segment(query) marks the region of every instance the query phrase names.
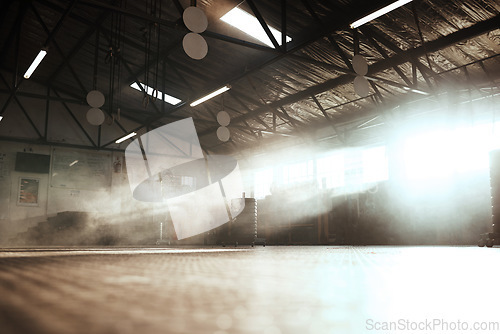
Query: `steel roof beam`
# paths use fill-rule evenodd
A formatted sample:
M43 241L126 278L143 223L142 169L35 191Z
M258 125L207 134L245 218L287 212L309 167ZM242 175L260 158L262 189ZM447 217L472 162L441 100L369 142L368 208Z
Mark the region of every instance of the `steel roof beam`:
M68 57L64 53L56 41L52 37L52 43L57 51L63 59L63 65L61 66L67 65L76 82L82 91L84 93L88 92L85 87L72 67L70 66ZM39 14L35 7L31 4L31 8L35 15L38 21L48 36L54 36L53 32L51 33ZM55 79L51 75L47 81L49 84ZM83 43L78 43L77 46L79 49Z
M298 51L313 43L319 39L327 36L332 32L348 26L352 17L360 14L356 8L349 12L340 13L336 19L331 19L328 24L323 25L319 28L312 31L306 31L307 36L303 42L294 44L293 47L285 52L281 52L270 59L228 80L225 80L224 83L231 83L243 78L249 74L256 72L280 60L285 58L293 53ZM384 1L375 1L371 2L364 7L364 12L368 13L371 11L376 9L383 4L388 4L392 2L388 0ZM185 107L185 104L181 104L167 112L172 113ZM148 125L158 120L161 118L154 118L148 121Z
M472 26L428 42L421 46L404 51L389 58L380 61L371 65L369 71L369 76L382 71L391 67L405 63L409 59L421 57L427 52L435 52L446 48L468 39L472 38L498 28L500 25L500 14L490 19L478 23ZM308 98L312 95L316 95L333 88L350 83L352 80L352 75L343 75L336 78L325 81L325 82L279 100L258 108L252 112L238 117L232 120L233 124L239 122L245 119L252 118L256 115L266 112L270 108L274 109L285 105L294 103ZM199 134L201 137L210 131L214 131L211 129Z
M28 121L39 137L39 139L43 139L43 136L40 132L27 112L19 100L16 95L17 87L14 87L10 93L9 97L0 113L0 115L2 115L13 98L15 102L16 102ZM0 73L0 79L4 82L7 87L8 85L7 80Z
M56 25L52 30L46 40L44 44L44 47L48 47L51 42L52 42L56 35L59 31L64 21L67 17L75 5L78 0L73 0L70 4L64 11L62 15L56 24Z
M183 24L179 24L176 20L175 22L163 19L138 12L118 7L111 5L98 1L90 0L80 1L80 4L103 9L118 13L124 15L147 21L148 22L159 24L166 27L182 32L190 32ZM268 51L272 49L260 45L235 38L208 31L206 31L201 34L202 35L227 42L236 44L261 50L262 51Z
M254 0L246 0L246 2L250 7L252 11L269 38L273 45L276 50L280 50L280 47L274 36L271 32L269 27L265 21L263 17L257 7L253 1Z
M46 95L33 93L17 91L16 94L19 97L25 97L39 99L44 99L42 100L48 99L52 101L57 101L70 103L79 104L83 104L83 100L76 99L62 98L54 96L48 96ZM11 91L6 89L0 89L0 93L3 93L10 94Z
M65 102L62 102L62 104L64 108L75 122L82 132L87 138L92 145L94 147L98 147L91 137L70 109ZM56 96L60 97L59 93L55 90L54 89L54 94L55 92Z
M286 52L287 48L287 43L286 39L287 35L287 0L281 0L281 45L283 52Z
M360 29L366 37L371 38L376 41L378 41L389 49L397 54L401 54L405 52L405 51L398 47L395 43L390 40L382 33L378 29L374 27L363 26ZM417 58L408 58L408 62L409 61L417 67L426 81L430 88L432 85L428 79L429 75L435 78L435 80L440 79L437 73L430 68L426 66Z
M105 20L110 14L105 13L99 17L96 24L92 26L88 29L80 39L74 48L69 52L67 56L63 57L63 62L59 66L49 77L48 82L52 82L66 65L70 66L69 65L70 60L78 53L85 44L85 43L92 35L98 31L100 27Z
M7 51L13 40L16 35L20 33L24 17L27 11L27 6L26 6L21 3L19 7L19 9L18 14L14 23L3 45L2 46L0 54L0 63L3 63L4 58L8 53ZM5 1L5 3L10 2L12 1Z
M49 123L50 105L50 92L51 88L47 86L46 101L45 115L44 134L44 140L47 141L48 141L48 133Z
M328 114L321 104L315 96L313 96L311 97L324 116L328 122L335 132L335 134L339 136L340 139L340 133L334 122L330 116Z
M380 45L376 40L369 35L365 35L370 43L374 46L377 51L381 54L383 58L388 59L390 58L388 54ZM393 68L400 77L407 85L411 87L413 84L397 65L393 66Z
M49 141L45 142L41 142L38 140L19 138L0 136L0 141L7 141L23 143L38 145L42 144L45 145L49 145L57 147L73 148L82 149L101 150L115 152L122 152L125 150L123 149L99 147L101 148L86 145L72 144L57 142L53 142Z

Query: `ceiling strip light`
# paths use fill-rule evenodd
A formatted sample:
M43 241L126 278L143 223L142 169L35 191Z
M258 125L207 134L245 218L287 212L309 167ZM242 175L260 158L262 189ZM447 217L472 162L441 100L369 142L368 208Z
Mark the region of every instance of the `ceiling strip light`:
M373 76L364 76L366 79L375 82L379 82L384 83L391 86L396 87L409 91L423 95L430 95L430 93L420 90L401 84L385 79L379 77Z
M138 134L135 132L133 132L115 141L116 144L117 142L117 144L122 142Z
M227 85L223 87L201 98L191 103L190 106L193 107L202 103L218 95L227 91L231 88L229 85Z
M235 7L221 17L221 20L227 23L249 35L255 38L268 46L273 47L274 46L265 31L256 17L249 13L243 10L238 7ZM281 36L281 32L276 29L272 27L268 26L269 29L279 45L281 45L282 40ZM286 43L290 42L292 38L286 35Z
M157 91L153 88L141 83L142 89L141 88L137 82L135 82L130 85L130 87L140 91L146 91L147 94L153 97L155 97L168 103L172 105L176 105L183 101L181 101L181 100L168 94L164 93L160 91Z
M26 72L25 71L24 77L25 79L29 79L30 77L36 69L43 59L47 53L47 51L43 50L41 50L36 57Z
M358 20L351 23L350 27L353 29L357 28L368 22L369 22L398 8L412 1L413 0L399 0L395 2L372 13Z

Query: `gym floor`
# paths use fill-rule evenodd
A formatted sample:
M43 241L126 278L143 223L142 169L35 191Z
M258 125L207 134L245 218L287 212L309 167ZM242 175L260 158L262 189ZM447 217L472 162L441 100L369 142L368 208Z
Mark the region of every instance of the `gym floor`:
M221 334L256 333L263 334L312 333L499 333L500 315L497 310L500 293L500 248L428 246L405 247L381 246L258 246L251 247L201 248L62 248L0 248L0 334L37 333L45 334L96 333L198 333Z

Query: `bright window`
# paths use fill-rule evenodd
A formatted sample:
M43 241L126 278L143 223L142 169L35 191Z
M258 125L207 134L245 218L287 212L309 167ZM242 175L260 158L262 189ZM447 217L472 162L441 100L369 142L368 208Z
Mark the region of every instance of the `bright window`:
M481 170L489 169L489 151L496 146L499 141L499 134L495 134L496 127L489 123L484 123L469 127L461 127L453 129L443 129L417 135L406 140L405 145L404 156L405 168L407 177L412 180L435 179L450 178L453 174Z
M314 162L315 161L311 160L306 161L289 165L283 167L283 184L290 184L303 182L310 181L314 179Z
M317 175L318 185L323 189L328 189L333 188L340 187L344 186L344 158L342 154L336 154L320 158L317 161Z
M269 46L274 47L271 41L259 22L257 18L251 14L243 10L238 7L235 7L223 16L222 15L221 20L229 24ZM281 34L278 30L272 27L268 27L279 45L281 45L282 41ZM286 41L287 43L291 41L291 37L286 36Z
M264 198L271 194L271 187L273 183L273 177L274 173L272 167L267 169L259 170L254 175L254 194L255 198L260 199Z
M141 87L135 82L130 85L130 87L135 89L141 91L144 89L148 95L155 97L168 103L172 105L176 105L183 101L181 101L181 100L168 94L164 93L160 91L155 91L155 89L146 85L141 83Z
M364 149L362 153L363 165L363 183L370 183L382 181L388 179L388 162L386 154L386 148L382 146Z
M363 188L363 184L378 182L388 179L388 164L385 146L362 149L348 149L341 151L337 151L328 155L323 156L315 160L311 159L273 168L258 170L254 175L254 193L256 198L263 198L270 194L271 185L276 182L278 186L288 186L300 183L316 181L316 183L320 189L330 189L341 188L339 192L348 191L361 191Z

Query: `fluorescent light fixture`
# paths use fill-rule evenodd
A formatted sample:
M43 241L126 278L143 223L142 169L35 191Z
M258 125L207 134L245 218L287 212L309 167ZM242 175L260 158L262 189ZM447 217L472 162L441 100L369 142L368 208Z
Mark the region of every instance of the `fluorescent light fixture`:
M423 91L416 89L410 88L412 87L403 86L402 88L407 91L414 92L412 93L417 93L423 95L430 95L430 94L424 91Z
M411 89L412 92L423 95L430 95L430 94L424 91L419 90L415 89Z
M0 122L3 118L3 116L0 116Z
M413 0L398 0L393 3L374 12L352 23L351 22L350 28L354 29L361 26L366 23L371 21L396 9L412 1Z
M74 160L73 162L69 164L69 167L71 167L77 163L78 163L78 160Z
M218 95L227 91L231 88L229 85L227 85L223 87L201 98L191 103L190 106L193 107L202 103Z
M378 77L372 76L365 76L365 78L371 81L384 83L389 85L392 86L400 88L404 90L423 95L430 95L429 93L424 91L413 88L407 86Z
M158 91L156 95L155 92L154 88L148 86L142 83L140 83L140 84L146 93L151 96L156 97L159 99L164 101L172 105L176 105L181 102L183 102L181 100L175 97L169 95L160 91ZM142 90L136 81L129 86L137 90L142 91Z
M115 141L116 144L117 142L117 144L122 142L136 135L138 133L133 132Z
M43 59L47 53L47 51L43 50L41 50L36 57L26 72L25 71L24 77L25 79L29 79L30 77L36 69Z
M265 31L256 17L243 10L238 7L235 7L221 17L221 20L229 24L247 34L255 38L265 44L271 47L275 47L274 46ZM282 39L281 32L272 27L268 26L272 34L275 38L278 44L281 45ZM286 35L286 43L290 42L292 38Z

